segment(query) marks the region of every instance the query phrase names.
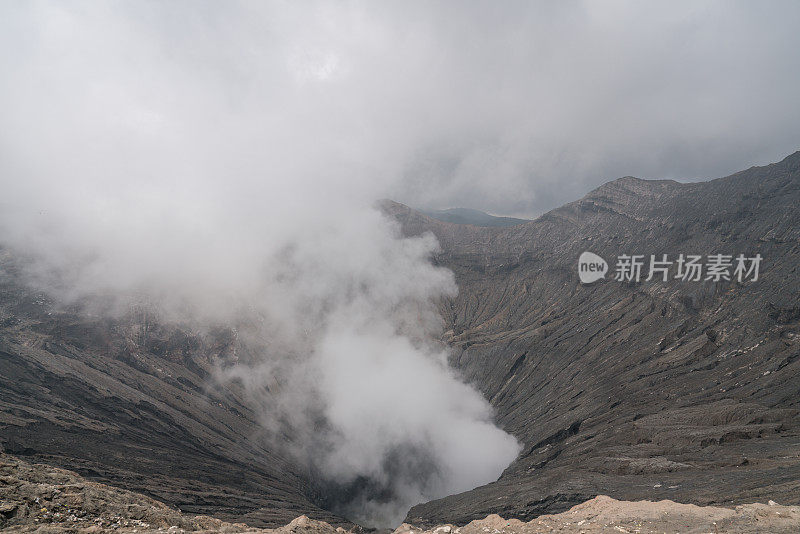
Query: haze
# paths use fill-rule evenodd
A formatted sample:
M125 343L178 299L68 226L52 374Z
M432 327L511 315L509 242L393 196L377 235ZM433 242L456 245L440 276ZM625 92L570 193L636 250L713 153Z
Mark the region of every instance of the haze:
M467 206L507 215L533 216L571 200L603 182L625 175L686 180L722 176L739 169L780 159L800 146L800 70L798 62L800 6L795 2L506 2L501 10L489 2L216 3L212 2L4 3L0 20L3 76L0 82L0 112L3 116L2 167L6 202L17 201L19 182L46 174L49 186L80 175L83 182L124 182L140 196L168 181L175 187L196 187L197 182L263 182L265 174L277 183L302 176L318 193L373 198L387 197L425 208Z
M365 478L378 494L356 493L337 510L368 525L397 525L410 505L493 481L518 453L518 441L495 426L490 405L446 365L447 349L437 343L442 325L435 304L457 292L452 274L429 262L438 245L430 234L410 240L371 206L386 197L422 208L470 207L529 218L580 196L597 185L623 175L688 180L721 176L747 166L776 160L800 146L800 67L798 59L800 4L792 2L506 2L501 11L494 2L19 2L0 5L0 245L22 260L29 283L66 303L103 299L106 313L121 313L130 302L147 302L164 318L203 328L220 323L239 329L252 357L220 369L218 380L240 380L263 415L263 428L274 433L287 424L295 439L288 447L299 463L343 488ZM264 384L278 380L282 387L267 392Z

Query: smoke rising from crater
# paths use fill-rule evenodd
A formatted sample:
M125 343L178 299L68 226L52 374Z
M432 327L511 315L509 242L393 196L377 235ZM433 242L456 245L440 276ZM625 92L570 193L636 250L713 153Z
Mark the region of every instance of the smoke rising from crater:
M262 350L220 372L220 379L243 381L271 433L292 430L295 455L348 498L334 506L380 524L396 521L411 503L492 481L517 453L516 441L493 426L490 406L448 370L444 349L432 342L441 326L433 302L456 291L451 274L429 263L437 243L429 236L409 240L370 206L385 196L423 207L465 206L529 216L577 197L592 186L627 173L653 178L714 176L785 155L800 144L797 3L633 3L491 3L76 2L4 2L0 14L0 243L31 259L31 280L67 301L94 295L146 298L168 316L201 324L249 324L240 334Z
M217 379L242 381L273 442L285 448L332 499L327 505L353 519L381 527L398 523L413 504L493 481L518 452L517 440L496 427L489 403L448 369L446 349L436 342L442 326L434 302L457 291L452 274L429 261L438 245L432 235L408 239L372 205L401 172L406 140L393 145L375 138L376 124L357 112L336 77L344 74L336 56L320 52L295 20L294 8L261 14L254 4L228 12L190 5L114 3L110 4L23 4L3 7L9 14L2 23L22 52L1 58L13 75L0 82L5 127L0 135L3 187L0 214L0 244L27 259L29 281L65 302L101 298L120 307L143 299L169 319L200 328L222 324L235 328L248 354L222 364ZM299 36L285 34L286 25L297 27Z

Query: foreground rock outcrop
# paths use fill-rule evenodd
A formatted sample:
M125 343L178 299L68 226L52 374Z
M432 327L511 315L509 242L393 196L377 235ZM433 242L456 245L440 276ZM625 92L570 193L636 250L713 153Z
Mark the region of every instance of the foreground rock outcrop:
M282 527L274 529L258 529L209 517L183 514L158 501L139 494L88 481L72 472L40 464L31 464L5 454L0 454L0 527L4 532L73 533L178 533L345 534L345 529L301 516ZM666 501L623 502L604 496L599 496L559 515L545 515L527 523L514 519L506 520L495 514L463 526L441 525L426 531L404 523L393 534L530 534L550 532L623 532L638 533L693 532L782 533L797 532L800 527L800 507L781 506L774 503L741 505L735 508L703 507Z
M6 454L0 454L0 529L4 532L69 532L86 533L111 532L134 533L166 532L175 533L189 532L240 533L309 534L321 533L341 534L345 529L303 516L298 517L285 526L274 529L257 529L242 523L230 523L209 516L185 514L156 500L140 494L89 481L70 471L42 464L32 464Z
M665 500L655 502L649 501L620 501L601 495L559 514L541 516L527 523L514 519L505 519L495 514L460 527L450 525L440 526L424 532L432 534L532 534L555 532L584 533L601 532L644 533L660 534L665 533L753 533L764 532L789 534L800 528L800 507L771 504L749 504L737 506L733 509L717 507L704 507ZM415 532L413 527L405 525L394 533Z

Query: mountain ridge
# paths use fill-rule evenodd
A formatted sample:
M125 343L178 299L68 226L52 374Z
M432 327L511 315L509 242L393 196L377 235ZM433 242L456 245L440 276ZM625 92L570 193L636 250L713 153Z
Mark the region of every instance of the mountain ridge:
M432 231L441 244L432 261L455 272L459 295L437 301L453 369L482 392L496 410L498 423L524 443L523 451L495 483L414 507L406 520L418 525L463 524L491 513L528 520L544 513L560 512L602 493L623 500L669 499L698 504L722 504L773 499L790 505L800 500L800 393L795 378L800 368L800 307L797 268L800 263L800 155L800 151L777 163L706 182L684 183L623 178L603 185L583 197L521 225L506 228L469 226L438 221L395 202L379 204L408 237ZM114 319L59 306L20 280L20 259L0 248L0 445L9 453L70 469L93 480L136 490L189 513L200 513L259 526L279 526L302 514L338 525L351 524L324 509L325 494L312 478L259 433L259 419L239 386L213 381L214 364L247 353L229 329L200 332L133 310ZM612 260L617 254L763 254L760 280L752 282L617 282L608 278L586 287L577 279L576 260L585 249Z
M727 503L771 491L795 502L799 498L797 457L782 454L798 447L798 392L790 375L797 361L798 255L800 188L800 152L776 164L753 168L714 181L686 183L618 179L525 225L495 232L469 231L454 239L451 229L407 214L400 220L408 236L431 230L443 245L435 261L454 270L461 294L440 304L453 354L451 364L488 397L498 412L498 422L527 445L522 454L494 484L412 508L407 521L432 523L446 517L464 522L487 512L526 518L563 509L595 494L607 493L616 498L637 499L646 494L704 504ZM633 284L605 280L586 288L577 280L576 261L582 250L590 250L607 259L626 254L760 253L765 257L760 280L747 286L732 282L656 282ZM671 416L662 423L655 416L662 410ZM628 435L614 435L617 426Z
M468 208L449 208L451 209L431 210L426 210L418 209L417 211L437 220L459 224L464 224L482 227L502 227L515 226L529 221L527 219L523 219L505 216L495 216L479 210Z

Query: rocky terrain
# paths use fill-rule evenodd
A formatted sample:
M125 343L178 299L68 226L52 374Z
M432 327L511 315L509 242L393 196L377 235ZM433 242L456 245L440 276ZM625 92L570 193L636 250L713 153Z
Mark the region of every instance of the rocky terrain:
M148 497L102 484L87 481L75 473L41 464L31 464L8 455L0 455L0 527L4 532L77 533L117 532L122 533L175 533L195 532L204 533L339 534L362 531L357 527L348 531L341 527L299 516L286 525L275 529L257 529L241 523L229 523L206 516L192 516L182 513ZM606 496L599 496L560 514L541 516L527 523L494 515L471 522L465 526L441 525L426 531L408 524L401 525L392 534L529 534L549 532L692 532L796 532L800 525L800 507L781 506L775 503L743 505L735 508L701 507L665 501L622 502Z
M458 297L441 303L441 313L449 325L445 340L454 348L452 363L488 397L497 410L500 424L526 444L522 453L494 484L412 508L407 519L420 525L447 521L462 523L493 513L526 520L548 512L559 512L601 493L625 500L668 499L699 504L730 504L769 500L792 503L800 502L800 342L800 152L780 162L709 182L683 183L623 178L604 185L582 199L548 213L531 223L503 230L452 225L433 220L396 204L383 206L400 220L407 234L434 231L443 246L437 261L455 271L460 290ZM743 254L764 256L760 276L756 282L685 282L678 280L625 283L608 278L586 287L577 278L577 257L587 249L612 262L619 254Z
M233 355L233 338L230 331L199 333L177 325L163 325L137 308L116 321L79 310L58 308L49 298L20 284L15 260L0 250L0 445L6 452L70 469L95 481L112 484L143 493L189 513L206 514L262 525L281 525L304 513L339 524L347 522L315 505L315 489L301 472L262 436L254 409L234 386L219 386L212 376L216 359Z
M495 407L499 425L525 444L522 453L497 481L471 491L415 506L406 521L425 528L443 524L464 525L492 514L527 521L530 530L541 515L564 512L586 501L607 507L615 501L590 501L599 494L627 501L669 501L726 507L719 520L732 520L730 506L755 502L800 503L800 283L800 152L781 162L708 182L685 183L620 178L529 223L510 227L479 227L438 221L399 204L384 202L383 209L398 220L408 236L433 231L443 248L434 261L455 271L459 296L439 302L454 368L479 388ZM230 330L198 332L148 316L146 307L133 308L118 321L79 308L64 309L19 282L20 260L0 248L0 447L16 457L72 470L89 480L138 492L188 514L204 514L257 527L285 525L301 514L349 529L353 525L325 510L327 497L314 480L261 435L254 409L234 384L219 385L211 376L216 360L237 357L237 340ZM619 254L761 254L763 260L758 281L685 282L678 280L625 283L608 278L586 287L578 281L576 260L585 249L601 255L611 264ZM733 512L747 518L776 510L757 506ZM586 511L584 530L594 528Z

